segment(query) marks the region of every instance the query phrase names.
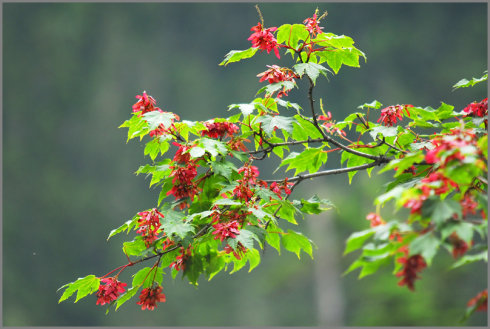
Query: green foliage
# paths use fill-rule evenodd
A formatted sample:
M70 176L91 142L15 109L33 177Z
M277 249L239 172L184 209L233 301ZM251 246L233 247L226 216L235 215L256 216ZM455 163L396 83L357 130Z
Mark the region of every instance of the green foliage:
M487 81L488 77L488 74L486 70L485 73L482 77L478 78L472 78L471 80L463 79L462 79L459 81L454 85L453 84L453 89L463 88L467 87L471 87L477 84L478 83L485 81Z
M296 64L293 68L296 73L301 77L305 74L313 81L313 85L315 85L316 81L316 80L319 76L321 74L326 77L327 77L327 72L332 72L323 66L312 62L309 63L304 63Z
M77 292L75 303L82 298L97 291L99 287L100 283L100 279L93 275L89 275L83 278L80 278L73 282L64 285L57 290L65 289L61 297L58 302L59 303L67 299L76 292Z
M247 103L230 104L229 110L238 109L237 113L228 119L218 118L202 122L182 121L176 114L156 110L146 96L138 96L138 106L146 111L135 113L120 126L128 129L128 139L150 137L143 150L153 162L140 167L135 173L151 175L150 186L161 185L158 206L165 200L163 207L142 212L109 233L108 239L121 232L136 231L136 237L123 243L123 251L130 263L121 269L152 259L156 260L154 267L145 267L133 275L132 288L116 299L116 309L135 295L140 288L152 288L163 285L163 268L170 267L173 279L180 273L190 283L197 286L202 275L210 280L223 270L232 274L249 265L249 272L258 266L261 260L260 251L268 245L281 253L281 249L294 253L299 259L303 251L313 259L313 243L307 236L284 226L298 224L297 219L331 209L332 203L315 195L308 199L290 200L291 191L302 181L319 176L347 173L349 184L359 171L366 170L369 176L374 167L382 166L380 173L391 172L394 176L386 185L386 191L375 199L376 212L368 215L372 227L352 234L347 238L344 254L359 253L345 273L360 269L359 278L374 274L384 265L394 262L394 274L402 278L400 284L412 288L418 272L431 265L442 245L458 258L472 248L475 230L486 241L486 221L468 219L469 214L486 213L487 167L487 119L478 112L473 113L455 112L453 106L442 102L438 108L403 105L393 105L380 110L383 105L377 100L358 106L362 111L349 114L344 120L336 122L320 101L321 116L317 114L312 93L319 77L338 72L343 65L359 68L359 58L366 55L354 46L354 40L347 36L324 32L305 24L285 24L276 29L259 26L254 27L253 47L240 51L230 51L219 65L225 66L254 56L258 50L276 53L283 48L293 57L292 68L275 66L258 76L269 82L256 93L264 95ZM277 168L286 167L285 173L294 170L294 177L264 180L256 163L272 155L278 156L281 161ZM99 285L99 279L92 275L66 285L60 303L78 290L76 301L95 291ZM303 79L307 75L310 118L303 115L301 107L284 99L289 91L298 86L295 79ZM405 207L410 212L404 220L392 219L385 221L380 215L382 208L393 200L395 212ZM465 255L455 262L453 269L480 260L487 261L487 257L482 253ZM340 152L340 168L326 170L330 152ZM480 79L458 82L454 88L466 87L486 80L486 75ZM173 143L178 148L173 155L164 157ZM294 110L296 114L282 115L284 111ZM379 113L380 119L371 119Z
M233 50L226 54L224 60L218 65L222 65L226 66L230 63L241 61L239 60L250 58L254 56L258 49L259 48L255 48L251 47L251 48L244 50Z
M286 233L282 235L281 241L282 245L285 249L294 253L297 255L298 259L300 259L300 255L301 251L306 252L313 260L313 249L311 241L301 233L289 229Z

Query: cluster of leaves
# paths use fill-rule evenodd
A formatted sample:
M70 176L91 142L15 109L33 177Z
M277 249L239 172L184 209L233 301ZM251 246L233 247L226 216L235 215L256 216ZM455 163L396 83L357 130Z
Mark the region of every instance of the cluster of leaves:
M421 277L416 274L431 265L441 246L455 258L452 269L478 261L487 261L487 226L488 206L487 129L488 107L486 97L483 101L471 103L461 111L455 111L453 106L443 103L436 109L409 105L388 107L382 110L380 119L386 126L375 125L367 120L369 110L378 109L383 105L376 101L359 107L367 110L367 114L357 113L363 124L356 129L361 133L368 132L374 139L383 140L391 149L385 147L387 154L392 154L392 160L379 172L394 171L393 180L386 185L386 191L375 199L376 211L367 215L371 228L353 233L346 242L345 254L361 249L360 255L346 271L346 274L360 267L360 278L376 272L381 266L392 262L394 266L393 274L401 278L399 284L413 290L415 281ZM381 209L387 202L393 202L395 213L404 208L410 211L404 220L393 218L394 214L389 215L390 219L386 221L381 215ZM474 299L469 302L466 317L476 310L486 310L486 289L478 294L479 302L476 306ZM455 89L470 86L487 80L486 73L481 79L463 80L454 85ZM403 116L407 124L394 125ZM346 161L352 157L346 154ZM386 119L383 115L392 116Z
M283 228L286 223L295 224L307 214L318 214L332 207L330 202L315 196L295 200L290 198L295 187L303 181L321 176L348 173L349 183L360 169L370 171L383 164L383 171L393 170L395 174L385 193L376 199L377 213L368 214L372 228L351 235L347 242L346 253L361 249L361 254L346 272L361 268L360 277L374 273L382 265L394 259L396 275L402 277L400 284L413 289L417 273L430 265L440 246L445 246L457 259L454 268L478 260L486 260L487 112L486 100L471 104L461 112L444 103L438 108L397 105L382 108L376 122L369 120L383 105L377 101L367 103L341 121L334 121L331 112L325 112L320 99L320 115L315 107L313 92L318 77L338 73L342 65L359 67L359 58L367 59L348 36L324 32L320 24L326 13L318 17L318 11L301 23L265 28L263 20L251 29L251 47L245 50L228 52L220 66L250 58L265 50L279 58L282 51L290 55L294 64L290 67L268 66L267 70L258 74L261 82L268 82L250 103L232 104L228 110L237 112L228 118L217 118L203 122L182 120L175 114L156 107L156 100L145 92L137 97L132 116L120 126L128 129L128 140L148 137L143 153L153 162L140 167L135 173L150 176L150 185L160 189L156 207L139 212L134 217L110 232L108 239L119 233L136 231L135 238L122 244L129 262L100 277L90 275L65 285L60 302L77 293L76 301L97 291L97 304L115 305L117 309L141 289L139 305L151 310L167 299L161 290L166 269L174 279L179 273L196 286L201 276L211 279L221 271L236 272L249 264L249 272L260 263L260 250L269 245L280 253L282 249L295 253L299 258L302 252L313 256L313 243L301 232ZM294 176L277 179L264 179L255 163L273 156L279 157L286 172L294 171ZM284 99L300 78L309 81L308 95L309 108L306 112L301 106ZM385 221L380 214L381 207L388 201L394 201L397 208L411 208L409 219ZM118 282L118 275L126 268L152 260L154 266L142 268L134 274L131 288L125 291L126 283ZM330 152L341 152L341 161L339 169L324 170ZM485 77L457 83L455 87L463 87L486 81ZM346 130L359 136L354 141L348 138ZM482 308L480 299L474 309ZM431 135L426 130L438 132Z

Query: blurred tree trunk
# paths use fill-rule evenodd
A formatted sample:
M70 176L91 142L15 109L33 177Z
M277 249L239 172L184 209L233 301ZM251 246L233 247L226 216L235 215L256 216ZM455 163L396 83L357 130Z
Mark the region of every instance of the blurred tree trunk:
M315 254L314 265L314 285L317 310L317 326L342 326L344 317L344 295L342 289L340 261L339 257L341 254L340 241L336 237L336 232L334 224L332 223L331 212L327 212L322 215L313 217L307 220L310 236L318 247Z

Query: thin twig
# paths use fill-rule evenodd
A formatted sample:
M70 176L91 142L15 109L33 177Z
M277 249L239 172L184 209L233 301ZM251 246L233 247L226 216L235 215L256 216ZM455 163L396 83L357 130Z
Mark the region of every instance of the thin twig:
M335 169L322 171L314 173L304 175L300 175L288 178L288 182L293 182L323 176L334 175L339 174L366 169L380 165L384 163L387 163L392 160L388 158L381 158L376 161L367 164L351 167ZM268 183L279 182L284 181L283 180L263 180Z

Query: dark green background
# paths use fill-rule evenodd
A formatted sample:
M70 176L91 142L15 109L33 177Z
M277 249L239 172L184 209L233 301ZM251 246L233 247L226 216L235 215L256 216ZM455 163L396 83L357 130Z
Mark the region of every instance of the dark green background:
M163 278L167 301L153 312L141 311L135 300L124 305L119 311L105 315L105 307L95 306L95 295L73 304L71 300L58 305L59 286L91 273L101 276L126 261L120 247L125 235L106 242L107 233L141 210L155 206L159 190L149 190L144 177L131 174L141 165L151 160L143 158L143 144L133 140L126 145L126 130L116 128L130 115L135 95L147 90L164 110L175 112L183 119L198 120L228 116L228 104L250 102L261 85L255 75L265 70L265 64L292 65L286 55L279 62L274 55L261 54L250 60L221 67L217 65L229 50L249 48L250 28L259 21L253 3L229 4L223 3L63 4L3 3L3 321L5 326L146 326L209 326L258 325L262 326L361 325L457 325L467 301L487 285L487 264L476 264L448 272L452 259L443 249L431 268L424 271L414 293L397 286L397 278L391 274L392 267L358 281L355 273L340 276L356 255L342 256L344 241L351 232L369 227L364 215L373 210L372 199L383 191L382 182L389 176L359 174L349 187L346 177L331 177L303 183L295 192L297 198L315 193L334 202L339 208L300 225L319 245L314 261L283 252L280 257L270 247L265 253L260 267L250 273L220 274L210 282L202 280L197 290L181 279ZM480 77L487 68L487 3L262 3L261 7L266 27L301 22L318 8L330 12L322 24L326 31L351 36L369 60L358 69L342 68L338 75L319 83L314 95L322 97L327 110L339 121L360 104L376 99L386 105L409 103L437 108L442 100L461 109L468 103L486 97L486 86L451 91L451 86L462 78ZM291 92L291 99L306 106L305 89ZM487 325L487 314L477 314L467 324ZM261 167L264 173L272 172L279 162L274 159ZM330 168L338 167L338 161L332 156ZM388 208L383 214L393 216Z

